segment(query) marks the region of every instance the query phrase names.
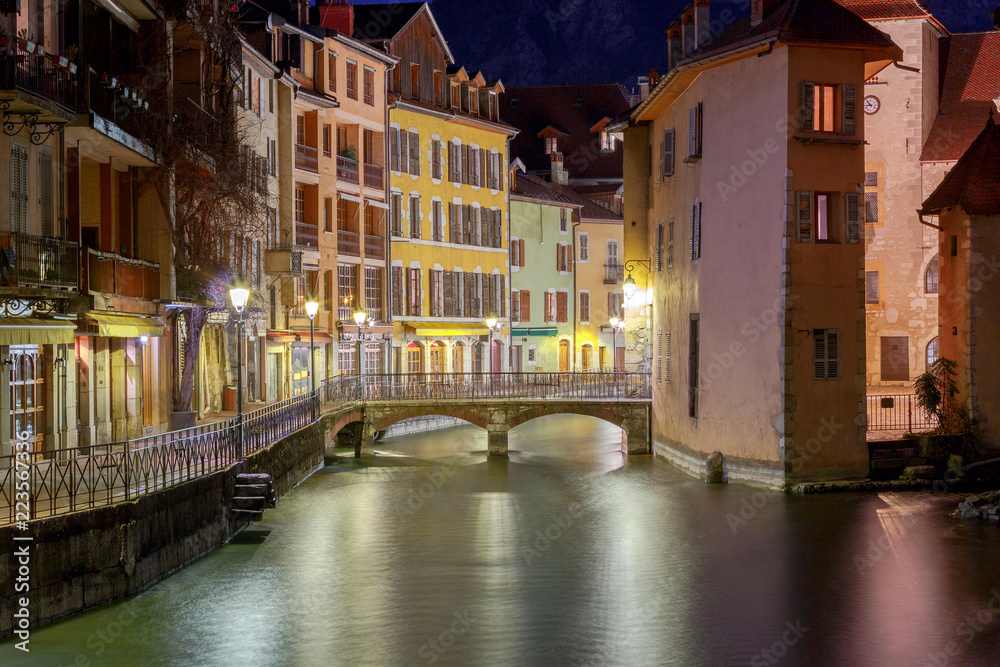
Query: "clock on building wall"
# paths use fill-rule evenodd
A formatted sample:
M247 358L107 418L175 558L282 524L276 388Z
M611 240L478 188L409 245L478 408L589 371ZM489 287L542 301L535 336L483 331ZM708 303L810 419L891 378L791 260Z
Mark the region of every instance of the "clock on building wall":
M878 112L880 108L880 100L876 97L871 95L864 98L864 110L867 115L872 115Z

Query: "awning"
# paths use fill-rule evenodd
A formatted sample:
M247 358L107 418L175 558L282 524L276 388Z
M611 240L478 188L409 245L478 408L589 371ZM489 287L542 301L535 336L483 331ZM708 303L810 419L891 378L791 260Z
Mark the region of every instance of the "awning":
M353 202L358 204L362 204L363 200L359 197L354 195L338 192L338 197L345 200Z
M406 332L421 336L433 337L444 336L462 336L485 335L489 335L489 329L484 325L454 322L415 322L406 324Z
M326 344L334 342L334 338L329 333L318 331L314 333L314 344L317 345ZM299 332L297 336L298 341L302 343L309 344L310 340L310 336L309 333L303 333Z
M371 200L367 200L366 203L369 207L370 206L388 211L389 209L388 204L378 201Z
M269 344L278 344L292 342L296 342L296 336L293 332L285 331L267 331L267 339Z
M167 328L156 318L127 315L91 312L86 314L87 318L98 324L96 335L109 337L136 338L143 336L161 337L165 335Z
M522 328L513 328L510 335L517 337L532 336L553 336L558 335L558 331L557 327L541 327L529 328L526 327Z
M72 321L40 318L30 318L8 317L0 319L0 345L43 344L73 344L75 326Z

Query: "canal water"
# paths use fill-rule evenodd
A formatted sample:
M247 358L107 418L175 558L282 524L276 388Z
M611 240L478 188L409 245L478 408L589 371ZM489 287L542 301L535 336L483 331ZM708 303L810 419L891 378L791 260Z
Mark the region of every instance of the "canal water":
M329 465L303 483L236 540L138 596L34 631L28 660L8 642L0 647L0 665L274 665L510 665L829 665L1000 665L1000 527L950 517L959 497L942 493L794 496L735 486L708 487L649 457L622 457L619 429L589 417L553 416L527 423L511 432L509 461L487 460L485 431L471 426L383 441L375 463Z

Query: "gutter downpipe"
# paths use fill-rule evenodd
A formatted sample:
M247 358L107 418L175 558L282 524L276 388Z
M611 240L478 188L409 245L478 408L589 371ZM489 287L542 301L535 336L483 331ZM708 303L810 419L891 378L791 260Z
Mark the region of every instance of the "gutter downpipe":
M582 223L582 207L580 210L580 221L573 224L573 228L572 261L571 265L573 276L573 292L572 297L574 301L572 309L574 313L573 320L573 328L572 343L573 347L572 362L573 369L570 372L575 372L577 365L577 334L578 314L577 273L576 269L577 259L577 229ZM598 325L598 332L601 330Z
M392 281L392 253L390 224L392 211L391 188L391 174L389 148L390 118L389 89L389 73L397 67L398 61L387 65L385 70L384 81L385 118L384 123L384 159L385 185L385 200L388 207L385 218L386 266L389 270L385 274L386 298L385 320L389 324L393 324L391 287ZM387 351L383 356L383 373L390 374L393 367L392 352L392 335L390 339L384 342Z

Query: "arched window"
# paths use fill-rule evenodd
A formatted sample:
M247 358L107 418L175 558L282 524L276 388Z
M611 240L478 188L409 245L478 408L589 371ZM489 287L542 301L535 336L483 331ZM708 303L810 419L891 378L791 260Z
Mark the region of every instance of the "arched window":
M443 342L439 341L434 341L430 347L430 365L429 372L435 374L443 374L445 369L445 347Z
M455 342L452 347L452 373L464 373L464 346L462 342Z
M581 351L581 370L589 370L593 362L593 346L588 343L582 346Z
M926 363L927 371L936 362L939 357L939 338L936 337L928 343L926 350Z
M925 293L930 294L937 294L939 289L939 256L936 255L929 263L925 275Z
M407 347L406 353L407 365L407 373L412 375L422 373L422 349L419 344L412 342Z

